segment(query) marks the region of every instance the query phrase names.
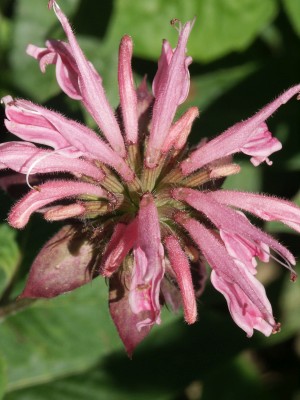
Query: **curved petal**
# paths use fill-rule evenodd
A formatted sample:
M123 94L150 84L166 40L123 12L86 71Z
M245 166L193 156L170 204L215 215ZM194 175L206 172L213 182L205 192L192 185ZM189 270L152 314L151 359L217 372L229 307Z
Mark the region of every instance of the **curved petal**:
M248 269L251 273L255 275L257 271L256 270L257 263L255 257L259 257L262 261L267 262L269 261L270 252L269 248L266 244L262 243L254 243L244 238L239 235L229 232L220 229L220 235L230 256L239 261L243 263Z
M84 195L107 199L108 196L106 191L98 186L87 183L72 181L52 181L38 186L36 190L32 190L17 203L13 207L9 215L8 220L11 225L16 228L23 228L27 223L32 213L48 204L61 199Z
M8 142L0 145L0 154L1 162L7 167L19 173L28 174L60 172L69 172L79 176L86 175L100 182L105 176L101 170L89 162L78 158L75 160L60 155L50 150L39 149L33 144L25 142Z
M235 322L251 336L253 332L253 328L260 330L266 335L279 331L279 325L275 323L270 304L267 298L263 287L247 269L243 264L237 265L229 255L224 246L210 231L197 221L178 215L176 219L189 233L199 248L214 272L213 277L213 282L220 291L225 295ZM216 275L220 278L215 279Z
M108 102L101 82L101 78L96 78L94 69L85 57L78 43L66 17L54 0L51 4L54 10L56 15L62 26L69 41L72 53L78 69L79 79L79 84L83 101L86 107L99 126L101 130L113 149L122 157L125 157L126 153L124 142L121 132L113 111Z
M246 192L219 190L220 191L211 192L211 196L219 202L227 205L236 207L251 213L266 221L280 221L300 233L300 207L289 201L265 195L257 194Z
M7 129L21 138L25 140L50 146L57 150L60 150L60 153L69 157L78 157L82 155L88 158L95 158L104 163L112 167L127 181L131 181L134 176L133 172L122 158L97 136L95 132L83 125L75 121L66 118L58 113L25 100L14 100L10 97L5 99L6 105L6 115L10 120L5 121Z
M189 174L207 164L213 161L231 154L244 150L258 134L258 131L262 126L266 119L270 117L280 106L284 104L300 91L300 85L297 85L286 91L275 100L267 105L253 116L244 121L238 123L229 128L223 133L203 146L195 150L190 157L181 163L181 167L182 171L185 175ZM271 155L273 143L271 140L271 146L264 156ZM276 151L280 148L275 147Z
M204 193L191 189L181 188L183 189L174 189L172 193L175 199L184 201L197 210L203 213L206 217L210 219L214 225L218 228L245 238L257 244L261 242L269 246L279 253L281 256L293 265L295 265L295 258L289 251L276 240L250 223L246 218L235 211L217 202L210 193ZM294 274L294 270L288 265L285 266L290 269L291 273Z
M40 64L40 69L44 74L48 64L56 64L56 77L59 85L64 92L71 98L77 100L81 100L82 98L78 80L78 70L69 45L63 41L57 40L48 40L46 43L47 48L40 48L31 44L26 49L27 54L38 60Z
M267 322L264 315L261 311L245 294L236 283L229 282L221 276L219 276L217 272L213 270L211 274L211 282L216 289L223 294L227 302L230 313L235 323L245 331L248 337L253 336L253 330L255 329L261 332L266 336L268 336L280 329L280 325L275 323L275 319ZM263 300L265 305L270 313L271 315L272 311L271 306L266 296L265 290L262 284L256 280L255 283L255 288L257 292ZM243 271L249 280L251 275L247 275L247 271Z

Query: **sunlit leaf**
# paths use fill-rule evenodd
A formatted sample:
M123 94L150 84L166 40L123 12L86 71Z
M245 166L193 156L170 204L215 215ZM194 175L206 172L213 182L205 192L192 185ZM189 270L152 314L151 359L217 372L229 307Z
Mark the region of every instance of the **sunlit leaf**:
M284 7L287 14L293 27L298 34L300 35L300 3L299 1L291 0L283 0Z
M167 23L172 19L177 18L184 22L197 17L196 24L191 35L188 45L189 52L196 61L210 61L220 57L232 51L237 51L245 49L275 17L277 10L277 3L272 0L192 0L184 2L179 0L170 1L162 0L153 0L147 3L130 0L117 0L116 5L116 13L111 27L113 34L121 36L125 33L132 35L135 43L135 52L140 56L156 59L160 52L160 45L162 38L172 38L173 45L176 38L176 32Z
M4 359L3 359L0 354L0 400L3 398L5 392L6 384L6 375L5 364Z
M104 280L96 280L91 283L71 293L52 300L37 301L29 308L7 318L0 326L0 336L1 350L7 363L8 386L9 390L20 388L51 381L59 377L85 371L92 367L100 357L116 348L122 346L108 313L107 300L107 288Z
M20 254L18 246L15 240L16 235L16 231L11 228L5 224L1 224L0 227L0 281L0 296L10 282L17 268L20 258Z

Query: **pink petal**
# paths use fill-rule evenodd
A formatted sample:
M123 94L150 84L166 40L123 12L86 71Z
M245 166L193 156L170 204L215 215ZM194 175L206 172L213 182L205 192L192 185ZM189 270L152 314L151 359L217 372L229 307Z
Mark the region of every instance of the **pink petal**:
M119 52L118 77L119 85L120 103L123 120L127 141L129 143L137 144L138 136L138 123L137 96L134 84L131 63L133 44L132 40L129 36L125 35L121 41Z
M26 142L8 142L0 145L0 155L2 163L8 168L12 169L17 172L25 174L30 173L30 174L60 172L69 172L75 174L77 177L86 175L92 178L96 181L101 181L105 175L100 169L88 162L81 159L76 159L76 162L72 159L64 157L52 151L39 149L33 144Z
M142 329L146 326L151 326L155 323L160 324L160 303L159 298L161 281L164 275L163 247L161 242L159 220L157 211L153 197L150 193L144 195L140 203L140 207L138 215L138 229L137 242L134 248L134 262L132 278L129 297L129 303L133 313L138 314L147 311L147 318L139 322L137 326L138 331Z
M157 98L159 94L159 92L161 88L166 82L168 78L168 72L171 60L172 60L173 54L173 50L170 44L167 40L163 40L161 53L160 57L158 61L158 68L152 84L152 89L153 95Z
M97 136L95 132L83 125L75 121L65 118L60 114L37 105L25 100L19 100L13 101L10 97L11 101L6 100L6 112L7 116L11 121L5 120L7 129L22 139L53 147L67 157L78 157L82 155L88 158L96 159L112 167L127 181L132 181L134 174L125 161Z
M100 274L106 277L110 277L119 267L128 253L132 248L137 239L137 221L133 220L129 225L127 225L120 223L115 226L113 234L103 255L101 265L99 271Z
M244 238L239 235L225 231L221 229L220 231L220 235L230 256L237 260L241 261L248 269L252 274L256 274L256 269L257 263L255 257L259 257L262 261L267 262L269 261L269 248L266 244L262 243L254 243Z
M217 274L217 272L213 270L211 274L211 282L216 289L223 294L227 302L230 313L235 323L245 331L248 337L252 337L254 328L255 329L262 332L266 337L277 331L279 327L275 322L274 318L269 317L267 322L265 319L265 315L261 311L245 294L240 288L239 286L234 283L229 282ZM272 316L272 310L268 299L267 299L264 287L257 280L255 283L255 289L263 301L265 306L270 314ZM250 274L247 275L247 271L243 271L247 278L250 279Z
M190 57L186 57L186 49L187 41L193 26L194 21L190 21L181 28L177 46L171 57L170 48L164 43L157 77L154 85L157 96L154 104L153 113L152 124L146 156L146 163L147 167L151 168L155 167L161 154L161 150L168 134L178 106L185 101L189 91L190 79L188 67L192 60Z
M118 271L109 278L109 307L111 316L116 326L120 337L130 358L136 346L147 336L151 329L151 325L144 325L143 329L138 330L137 327L147 316L148 312L146 311L138 313L139 314L134 313L128 305L130 293L129 289L131 285L131 273L128 271L120 272Z
M56 64L56 75L60 88L71 98L77 100L81 100L82 98L78 80L78 68L72 54L70 47L67 43L57 40L50 40L46 42L47 48L40 48L33 45L29 45L26 50L27 54L28 54L36 59L40 62L40 70L44 73L48 64Z
M184 311L185 319L188 324L191 324L195 322L197 318L197 309L195 296L189 262L186 255L182 249L176 237L172 236L168 236L165 240L165 244L168 254L169 259L172 267L175 273L178 284L182 295Z
M240 122L227 129L224 133L220 135L203 146L194 151L189 158L182 162L181 167L183 173L187 175L207 164L218 159L237 152L246 150L248 145L255 145L255 140L261 133L261 129L266 126L262 124L283 104L284 104L300 91L300 85L296 85L285 92L275 100L263 108L256 114L245 121ZM273 152L279 150L279 145L277 141L270 139L269 134L269 131L266 137L269 144L263 142L264 151L261 156L265 158ZM255 157L259 148L254 146L254 157L253 162L257 163L259 160L255 160Z
M220 190L211 193L211 196L220 203L239 208L249 212L267 221L280 221L300 233L300 208L291 202L273 197L245 192L231 191Z
M84 195L92 196L98 198L103 198L107 199L107 192L99 186L93 185L88 183L72 181L52 181L38 186L37 190L32 190L17 203L13 207L9 215L8 220L11 225L16 228L23 228L27 223L32 213L48 204L61 199Z
M20 298L51 298L66 292L71 291L91 281L92 279L89 269L89 265L93 257L93 250L92 246L81 234L80 238L72 226L66 225L47 242L37 256L32 264L26 286Z
M79 84L84 104L99 126L104 135L112 147L121 157L125 157L126 152L121 132L113 111L106 98L100 76L97 80L95 76L95 70L87 60L78 44L74 34L66 17L54 0L52 6L58 19L59 19L67 37L78 69L79 77Z
M289 251L277 241L266 233L255 227L245 218L233 210L224 206L216 201L211 193L203 193L195 190L183 188L184 189L173 189L173 196L178 200L182 200L186 202L191 206L202 213L211 220L213 224L217 226L217 228L239 235L256 244L264 243L275 250L285 259L293 265L295 265L295 259ZM294 272L291 267L288 265L287 266L293 274Z
M278 331L278 326L274 320L271 307L266 295L263 287L247 269L242 265L238 266L232 259L227 252L225 248L215 236L210 231L197 221L178 215L176 219L189 233L197 245L215 273L213 275L213 283L225 296L229 304L230 311L235 322L251 336L253 332L253 328L260 330L266 335ZM219 280L215 278L218 274Z
M199 112L197 107L191 107L171 126L169 133L165 140L162 150L163 153L167 152L174 146L175 149L179 150L184 147L185 144L193 123L195 119L199 116Z
M268 156L277 151L281 150L282 146L278 139L272 137L272 135L265 123L261 123L253 133L249 141L243 146L240 149L243 153L252 156L250 160L254 166L258 166L261 163L265 161L268 165L272 165L272 162L268 158Z

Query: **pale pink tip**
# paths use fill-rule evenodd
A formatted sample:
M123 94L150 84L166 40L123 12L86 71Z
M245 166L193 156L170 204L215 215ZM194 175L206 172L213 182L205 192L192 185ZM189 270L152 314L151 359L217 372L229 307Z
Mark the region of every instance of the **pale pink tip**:
M131 38L126 34L121 41L119 52L118 75L119 85L120 103L127 142L135 144L138 139L138 115L137 96L134 84L131 63L133 48L133 43Z

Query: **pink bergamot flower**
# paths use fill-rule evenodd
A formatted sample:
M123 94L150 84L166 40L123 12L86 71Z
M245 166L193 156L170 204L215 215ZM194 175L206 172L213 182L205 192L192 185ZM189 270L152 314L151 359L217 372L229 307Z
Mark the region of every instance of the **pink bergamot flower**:
M239 152L249 155L255 167L264 161L270 165L269 156L283 146L269 131L266 121L278 108L300 92L300 84L292 87L247 120L236 124L214 139L202 142L195 150L188 149L187 139L194 120L198 117L198 109L193 106L174 122L177 109L188 97L190 83L189 66L193 60L185 52L194 21L182 25L177 19L171 22L177 25L179 36L175 50L165 39L150 93L144 80L139 87L135 87L131 65L133 46L132 39L127 35L122 38L119 51L118 79L120 103L118 118L107 101L100 76L82 52L66 17L54 0L48 6L53 9L69 41L48 40L44 49L30 44L26 52L38 61L43 73L49 63L55 65L58 84L70 98L81 101L99 127L99 133L58 113L25 100L4 96L7 129L21 140L4 143L0 146L0 169L10 169L23 176L31 190L11 210L8 220L13 227L23 229L33 212L40 212L48 221L67 220L66 224L42 249L34 261L22 297L37 298L50 298L77 288L99 275L108 278L110 313L128 353L148 334L154 324L161 324L161 306L167 303L174 311L183 306L185 321L190 325L197 320L197 297L202 293L206 277L206 262L211 268L211 283L225 296L233 320L251 337L255 328L267 336L278 331L280 326L275 320L264 287L255 277L257 261L268 262L271 257L278 259L290 270L292 280L296 279L294 256L278 241L251 223L243 212L251 213L267 221L277 220L300 232L300 209L290 202L260 194L221 190L221 184L226 176L239 173L239 166L232 162L232 156ZM20 181L15 176L1 181L4 187Z

